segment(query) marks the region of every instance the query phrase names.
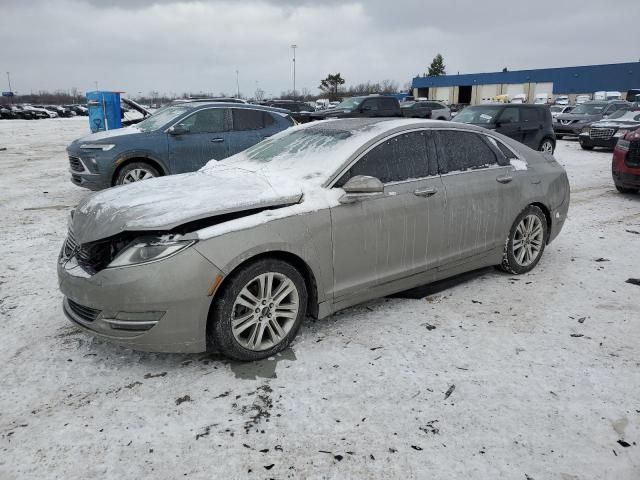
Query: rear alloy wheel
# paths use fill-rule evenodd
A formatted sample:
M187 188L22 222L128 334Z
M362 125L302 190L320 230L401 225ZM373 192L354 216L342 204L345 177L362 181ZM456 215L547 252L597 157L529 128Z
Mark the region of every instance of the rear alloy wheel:
M225 355L238 360L248 361L266 358L286 348L295 336L306 314L307 304L307 292L304 279L295 267L283 261L272 259L265 259L244 267L229 278L227 284L217 295L210 319L209 338L210 342Z
M144 162L134 162L127 165L121 169L115 181L115 185L123 185L149 179L161 176L159 172L152 166Z
M547 237L547 223L546 218L541 209L530 204L515 220L505 244L501 269L512 274L521 274L526 273L533 269L539 261L544 251Z
M539 150L540 151L544 153L553 154L554 150L554 144L552 140L547 138L540 143Z

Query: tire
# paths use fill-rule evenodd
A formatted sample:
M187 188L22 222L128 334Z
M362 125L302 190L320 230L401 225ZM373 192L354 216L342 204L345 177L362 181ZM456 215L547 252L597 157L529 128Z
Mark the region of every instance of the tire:
M629 194L638 193L639 189L620 187L622 186L616 185L615 186L619 193L625 194Z
M156 168L145 162L133 162L122 167L119 171L114 182L114 185L122 185L161 176Z
M584 145L586 144L580 143L580 145L582 149L590 151L594 149L594 146Z
M518 216L514 222L504 246L503 258L500 268L504 271L513 274L523 274L528 272L536 266L543 254L548 236L548 229L547 220L542 210L538 207L533 205L528 205ZM530 241L526 240L527 231L531 232L528 237ZM522 247L518 248L523 243Z
M208 342L225 355L236 360L249 361L267 358L286 348L295 337L306 314L308 298L308 294L304 278L298 270L289 263L275 259L263 259L247 265L232 274L216 297L208 319ZM278 289L283 288L291 289L288 293L278 301ZM271 275L272 290L267 291L268 279ZM279 310L284 316L275 315ZM233 331L233 322L238 328ZM261 290L265 291L266 295L261 295ZM286 308L277 308L285 304Z
M538 151L553 154L553 153L555 149L555 145L552 139L550 138L543 138L538 148Z

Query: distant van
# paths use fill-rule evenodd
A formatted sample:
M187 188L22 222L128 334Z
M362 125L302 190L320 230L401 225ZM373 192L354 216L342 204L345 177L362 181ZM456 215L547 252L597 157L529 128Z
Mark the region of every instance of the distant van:
M594 100L604 101L615 100L622 100L622 96L621 92L617 91L598 91L594 93Z
M522 93L514 95L511 99L511 103L513 103L522 104L527 102L527 95L523 93Z
M578 105L586 102L591 100L591 96L587 94L580 94L582 95L577 95L576 98L575 103Z

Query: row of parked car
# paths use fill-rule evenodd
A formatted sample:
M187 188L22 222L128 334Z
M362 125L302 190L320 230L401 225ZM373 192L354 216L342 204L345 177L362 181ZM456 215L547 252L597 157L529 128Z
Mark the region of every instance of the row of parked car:
M66 117L74 117L78 115L87 116L89 111L85 105L42 105L20 104L18 105L0 105L0 119L20 119L27 120L51 118Z

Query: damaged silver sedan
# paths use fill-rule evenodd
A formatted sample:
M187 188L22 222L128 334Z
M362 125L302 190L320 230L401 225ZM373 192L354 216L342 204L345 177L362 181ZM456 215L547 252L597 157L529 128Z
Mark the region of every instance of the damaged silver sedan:
M469 125L410 119L347 119L312 123L290 129L222 162L211 162L198 172L159 178L107 190L88 197L73 212L58 263L59 284L64 295L63 310L70 320L95 336L138 350L166 352L200 352L211 348L239 360L263 359L285 348L295 336L305 316L323 318L345 307L493 264L515 275L530 271L539 261L547 244L560 233L569 208L569 184L563 168L548 154L537 152L500 134Z

